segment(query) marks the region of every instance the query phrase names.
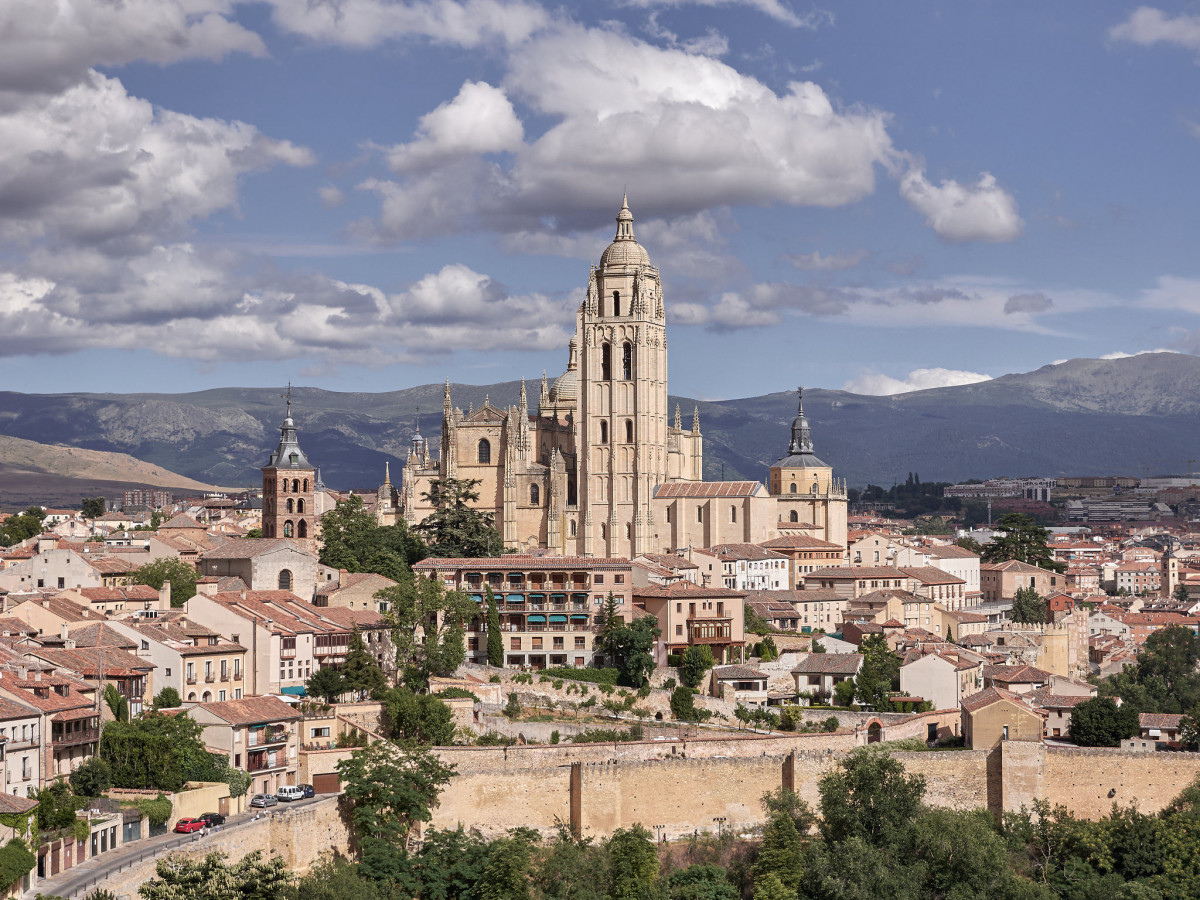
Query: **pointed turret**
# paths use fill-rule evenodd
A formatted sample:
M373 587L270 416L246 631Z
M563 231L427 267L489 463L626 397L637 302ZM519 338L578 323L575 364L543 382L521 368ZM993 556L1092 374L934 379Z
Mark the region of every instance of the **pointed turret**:
M698 407L697 405L694 409L692 428L692 434L700 435L700 423Z
M390 477L390 461L385 461L385 474L384 485L391 486Z
M791 438L787 457L781 458L781 465L785 467L824 467L828 465L815 456L810 426L803 409L803 388L797 388L798 402L797 414L791 425Z
M674 419L674 430L677 432L682 432L682 422L680 405L677 402Z
M450 385L449 379L447 377L445 384L443 408L445 418L451 415L453 407L452 408Z

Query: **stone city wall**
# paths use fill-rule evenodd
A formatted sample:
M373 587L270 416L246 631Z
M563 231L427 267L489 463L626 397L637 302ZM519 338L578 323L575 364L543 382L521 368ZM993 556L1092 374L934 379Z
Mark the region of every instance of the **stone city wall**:
M1064 805L1075 815L1095 820L1109 813L1114 803L1124 806L1134 805L1144 814L1156 813L1170 803L1186 786L1200 775L1200 753L1166 752L1129 753L1118 750L1044 748L1043 753L1043 796L1053 805Z

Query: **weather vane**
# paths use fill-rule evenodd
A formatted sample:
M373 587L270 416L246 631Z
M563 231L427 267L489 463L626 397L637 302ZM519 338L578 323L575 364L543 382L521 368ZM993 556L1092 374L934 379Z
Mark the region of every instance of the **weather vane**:
M286 400L287 408L287 417L290 417L291 395L291 385L289 380L287 388L287 392L280 397Z

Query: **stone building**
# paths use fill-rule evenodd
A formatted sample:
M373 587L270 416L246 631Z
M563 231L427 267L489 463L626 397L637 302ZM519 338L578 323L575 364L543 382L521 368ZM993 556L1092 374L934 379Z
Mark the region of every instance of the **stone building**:
M314 504L318 478L316 472L299 445L296 427L291 414L291 400L289 387L286 416L282 425L280 442L263 469L263 493L262 534L264 538L294 539L315 548L317 512Z

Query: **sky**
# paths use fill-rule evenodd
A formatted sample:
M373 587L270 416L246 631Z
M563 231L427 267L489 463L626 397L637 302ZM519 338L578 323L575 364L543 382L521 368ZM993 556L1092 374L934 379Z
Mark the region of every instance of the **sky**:
M612 237L622 194L627 191L637 237L661 271L668 315L672 393L720 400L810 386L882 394L981 380L1065 360L1163 350L1200 354L1200 4L868 2L817 5L797 0L600 0L552 5L523 0L8 0L0 5L0 389L28 392L178 392L224 386L306 385L341 391L385 391L445 380L478 385L561 372L590 268Z

